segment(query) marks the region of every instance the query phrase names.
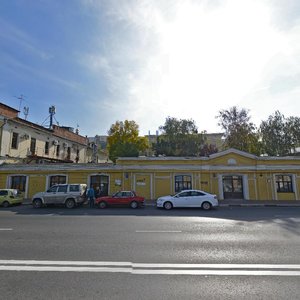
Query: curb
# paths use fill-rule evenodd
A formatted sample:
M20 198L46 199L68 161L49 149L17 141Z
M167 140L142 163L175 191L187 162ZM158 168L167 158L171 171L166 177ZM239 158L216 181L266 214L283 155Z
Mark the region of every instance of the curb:
M266 203L239 203L241 204L236 203L230 204L232 203L219 203L219 207L300 207L300 203L290 204L292 203L285 203L287 204L281 203L276 204ZM156 207L156 203L145 203L144 206L152 207ZM32 205L32 203L30 202L23 202L22 205Z
M296 203L298 204L219 204L219 207L300 207L300 204Z
M256 203L251 203L247 204L243 203L239 204L222 203L218 205L220 206L218 207L300 207L300 203L291 204L289 203L285 204L279 203L281 204L276 204L260 203L262 204ZM155 207L157 205L154 203L146 203L145 206L151 206Z

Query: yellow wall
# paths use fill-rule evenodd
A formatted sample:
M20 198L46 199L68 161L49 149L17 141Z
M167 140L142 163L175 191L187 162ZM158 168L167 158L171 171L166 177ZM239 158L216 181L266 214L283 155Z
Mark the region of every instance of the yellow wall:
M123 173L111 173L110 176L109 190L109 194L113 194L121 190L122 190ZM118 184L120 183L121 185ZM130 191L130 188L129 189Z
M257 185L258 199L261 200L270 200L272 197L270 183L270 179L267 178L266 174L261 175L263 176L257 175Z
M166 195L172 194L171 185L171 177L169 173L169 176L166 176L166 175L158 177L156 173L155 181L154 179L155 193L154 198L157 198Z
M46 176L41 174L31 174L29 177L30 184L28 186L28 196L29 198L33 196L36 193L45 191L46 181Z
M277 199L280 200L295 200L295 194L293 193L277 193Z
M296 188L295 195L295 199L300 199L300 189L299 191L300 187L300 180L299 173L297 173L296 181L295 179L297 190Z
M149 174L136 174L135 177L135 187L134 189L138 195L145 197L145 199L151 199L151 188L152 190L151 181L151 175Z
M216 158L211 159L209 162L210 165L228 165L228 161L229 159L233 159L236 161L236 165L255 165L256 162L253 159L236 154L229 154Z
M253 174L249 174L248 177L248 181L249 195L249 199L256 199L258 195L257 191L256 180L256 176Z
M7 179L6 174L1 174L0 172L0 188L4 189L5 187L6 189L6 183Z
M30 198L34 193L45 190L47 176L51 174L65 174L68 178L68 183L88 183L89 177L95 174L103 174L109 176L109 195L119 190L135 190L139 195L143 196L147 199L155 199L161 196L172 194L174 193L175 175L188 175L192 176L192 187L195 189L200 189L220 196L219 191L223 187L219 187L219 181L223 175L247 175L248 179L248 191L250 200L295 200L300 198L300 172L295 169L295 165L299 165L300 171L300 158L289 159L271 158L265 159L257 158L247 155L243 156L234 152L216 155L211 158L194 158L190 159L182 158L164 158L158 159L154 158L128 159L120 161L120 165L112 166L103 166L101 170L101 165L81 165L64 165L57 169L55 164L43 167L38 166L19 165L19 167L0 166L0 188L6 188L7 180L7 176L14 174L19 174L28 175L29 181L27 194ZM294 188L295 193L277 193L274 181L274 175L282 173L295 175L296 186ZM265 164L269 167L264 168Z
M68 181L68 183L72 184L73 183L83 183L87 184L88 177L89 173L87 172L69 172Z
M204 173L200 175L200 184L199 189L209 192L210 190L210 174L208 173Z

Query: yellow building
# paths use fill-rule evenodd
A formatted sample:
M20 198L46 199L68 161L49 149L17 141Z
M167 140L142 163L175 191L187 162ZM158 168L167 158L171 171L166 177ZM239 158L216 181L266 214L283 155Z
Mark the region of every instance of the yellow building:
M230 149L207 157L153 157L119 158L116 165L108 164L50 164L34 165L6 164L0 166L0 188L17 188L21 190L26 198L30 198L34 193L45 190L55 183L86 183L100 189L102 195L111 194L119 190L134 190L140 195L148 199L155 199L163 195L173 194L183 189L201 189L217 195L219 199L270 200L300 200L299 190L300 184L300 157L260 157L234 149Z

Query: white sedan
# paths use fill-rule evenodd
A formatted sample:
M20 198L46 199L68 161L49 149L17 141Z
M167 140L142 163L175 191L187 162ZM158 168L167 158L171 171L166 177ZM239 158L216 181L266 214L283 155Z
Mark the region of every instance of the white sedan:
M158 198L156 204L158 208L163 208L169 210L175 207L200 207L205 210L209 210L213 207L218 206L218 201L217 196L200 190L184 190L174 195L164 196Z

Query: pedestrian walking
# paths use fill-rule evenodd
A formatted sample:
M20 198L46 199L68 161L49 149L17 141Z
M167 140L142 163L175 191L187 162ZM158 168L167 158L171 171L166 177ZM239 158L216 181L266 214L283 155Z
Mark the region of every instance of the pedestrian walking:
M93 208L94 206L95 191L94 190L92 185L88 190L87 193L87 195L89 203L90 208Z

